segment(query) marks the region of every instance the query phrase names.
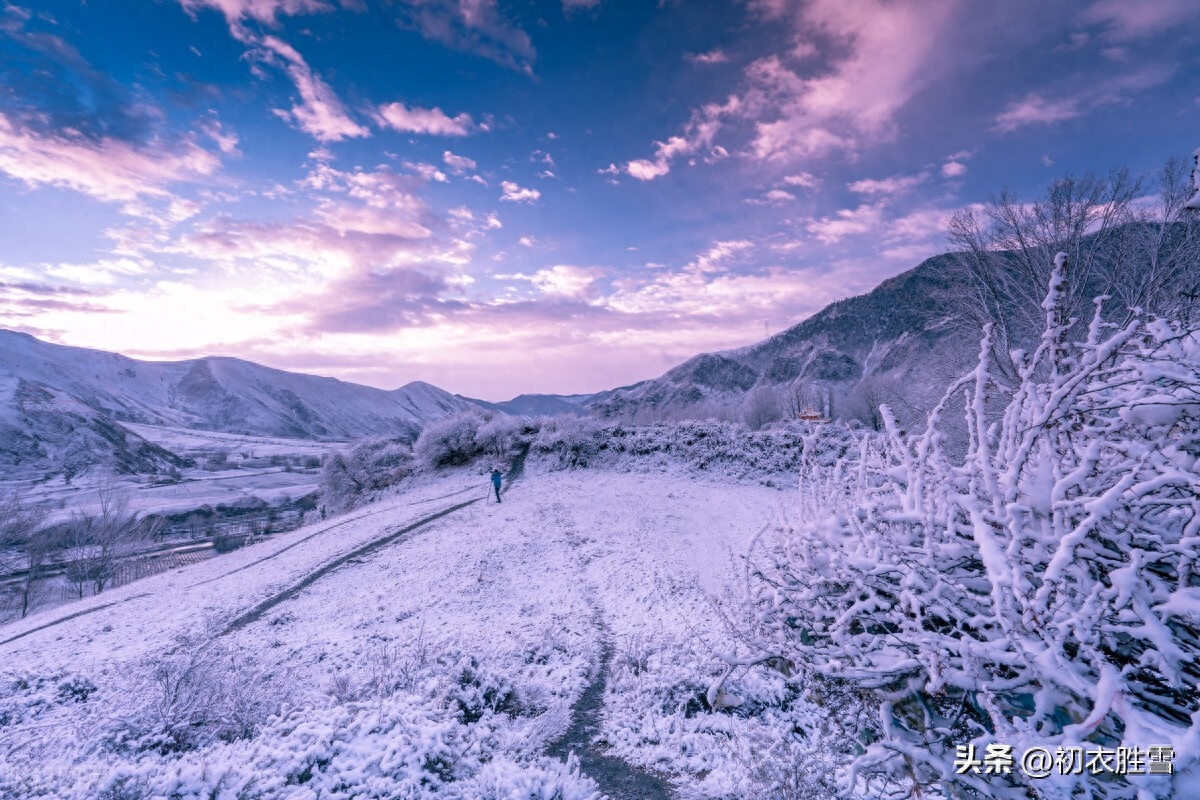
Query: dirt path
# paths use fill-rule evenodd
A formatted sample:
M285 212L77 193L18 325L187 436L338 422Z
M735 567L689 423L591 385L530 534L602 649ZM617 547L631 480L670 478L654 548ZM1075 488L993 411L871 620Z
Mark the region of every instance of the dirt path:
M602 633L601 653L592 682L587 686L573 708L572 723L564 735L547 749L547 755L565 760L573 752L578 759L581 772L596 781L601 791L612 800L671 800L672 794L666 780L607 753L605 748L596 741L600 731L607 680L613 651L606 625L597 617L597 624Z
M239 630L260 619L267 611L292 598L324 576L351 561L371 554L387 546L403 535L477 502L480 498L475 498L454 505L425 517L381 538L346 553L312 572L302 580L287 589L272 596L232 620L222 632L222 636Z

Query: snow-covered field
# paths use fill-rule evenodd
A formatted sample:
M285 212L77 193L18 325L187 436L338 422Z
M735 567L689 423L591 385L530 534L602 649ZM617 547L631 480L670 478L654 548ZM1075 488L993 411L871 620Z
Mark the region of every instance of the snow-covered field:
M700 698L723 667L717 656L736 649L729 609L712 598L732 595L742 572L738 556L752 536L776 516L787 495L776 489L708 482L673 474L625 474L593 470L544 473L533 469L511 487L502 505L485 499L486 481L465 471L428 480L374 504L212 560L137 582L0 628L0 794L6 797L340 797L587 798L606 788L578 768L544 754L570 726L575 705L609 652L598 748L667 777L679 797L757 797L791 732L778 715L810 723L816 708L768 669L739 671L726 686L743 701L737 713L703 711ZM449 508L446 513L370 551L361 549Z
M346 446L345 442L323 442L275 437L253 436L130 423L123 425L147 440L196 463L196 467L181 469L178 481L167 481L162 476L114 475L98 469L67 481L61 476L41 481L20 480L0 481L0 494L16 492L28 501L52 508L52 521L63 521L73 512L87 513L99 505L98 492L116 489L129 493L132 504L143 514L164 514L185 512L205 506L230 505L243 498L255 497L273 506L315 492L319 481L319 461L324 455Z

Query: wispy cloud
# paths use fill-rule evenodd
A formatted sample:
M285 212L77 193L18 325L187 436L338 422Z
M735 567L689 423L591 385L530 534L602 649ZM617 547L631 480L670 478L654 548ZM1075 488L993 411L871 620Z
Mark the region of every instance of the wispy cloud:
M461 174L468 171L476 170L477 162L469 157L458 155L448 150L443 152L443 161L451 170L457 174Z
M314 73L299 52L276 36L266 36L261 39L261 46L282 59L284 68L294 83L301 99L290 111L282 114L300 128L322 142L339 141L343 139L370 136L370 130L351 119L334 91Z
M1077 92L1050 99L1040 92L1032 92L1009 104L995 119L995 127L1002 132L1010 132L1027 126L1051 124L1081 117L1103 107L1124 104L1141 92L1163 84L1171 78L1174 70L1164 67L1153 66L1103 81L1093 82Z
M145 196L169 198L169 186L176 183L193 181L213 175L221 165L219 157L188 139L183 139L172 146L160 142L140 149L127 142L113 138L94 139L68 134L39 134L18 126L0 111L0 170L30 186L48 185L68 188L101 200L111 202L132 201Z
M402 9L402 23L418 31L425 37L453 48L468 51L503 65L531 73L536 54L529 36L522 30L503 16L495 0L407 0Z
M399 102L393 102L379 106L378 110L380 124L398 131L422 134L452 136L466 136L473 130L474 123L470 115L462 112L452 118L439 108L425 109L416 107L410 108Z
M725 63L729 61L729 57L722 48L716 48L709 51L701 53L692 53L686 54L685 58L692 63L707 65Z
M1200 7L1192 0L1137 0L1133 2L1126 0L1098 0L1084 12L1083 18L1085 22L1104 26L1106 36L1112 39L1124 41L1148 38L1182 24L1200 22Z
M863 179L846 184L850 191L860 194L873 195L892 196L906 192L925 181L928 177L928 173L923 172L915 175L901 176L893 176L882 179Z

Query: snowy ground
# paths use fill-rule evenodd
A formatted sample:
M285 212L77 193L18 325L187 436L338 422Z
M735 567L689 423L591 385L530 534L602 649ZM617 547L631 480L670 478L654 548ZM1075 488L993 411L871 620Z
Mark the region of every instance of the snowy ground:
M595 675L604 648L612 652L598 748L669 777L678 797L756 797L780 747L779 720L751 713L709 713L697 700L721 668L717 655L735 647L713 597L726 594L741 574L736 555L789 498L776 489L705 482L668 474L623 474L595 471L538 473L536 469L512 486L502 505L484 500L484 478L460 473L432 480L381 502L216 559L137 582L0 628L0 795L93 797L116 786L133 798L177 793L184 797L340 797L594 797L602 786L544 754L571 724L573 706ZM252 715L283 700L285 713L260 722L255 737L243 740L225 724L218 737L181 743L178 721L189 713L181 697L219 702L231 717ZM776 673L752 669L734 677L728 687L753 706L805 707ZM435 513L463 506L329 570L338 559ZM219 674L188 682L188 663L226 664Z

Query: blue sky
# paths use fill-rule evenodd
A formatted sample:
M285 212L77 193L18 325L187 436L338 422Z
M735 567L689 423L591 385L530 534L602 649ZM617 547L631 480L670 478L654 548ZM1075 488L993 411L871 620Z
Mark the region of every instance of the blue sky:
M1200 146L1200 6L1192 0L979 3L968 0L754 0L750 2L416 0L163 0L7 5L0 14L0 325L59 342L157 359L219 354L391 388L416 379L489 400L524 392L586 392L650 378L696 353L752 343L944 250L946 217L1008 188L1029 200L1064 173L1151 170Z

